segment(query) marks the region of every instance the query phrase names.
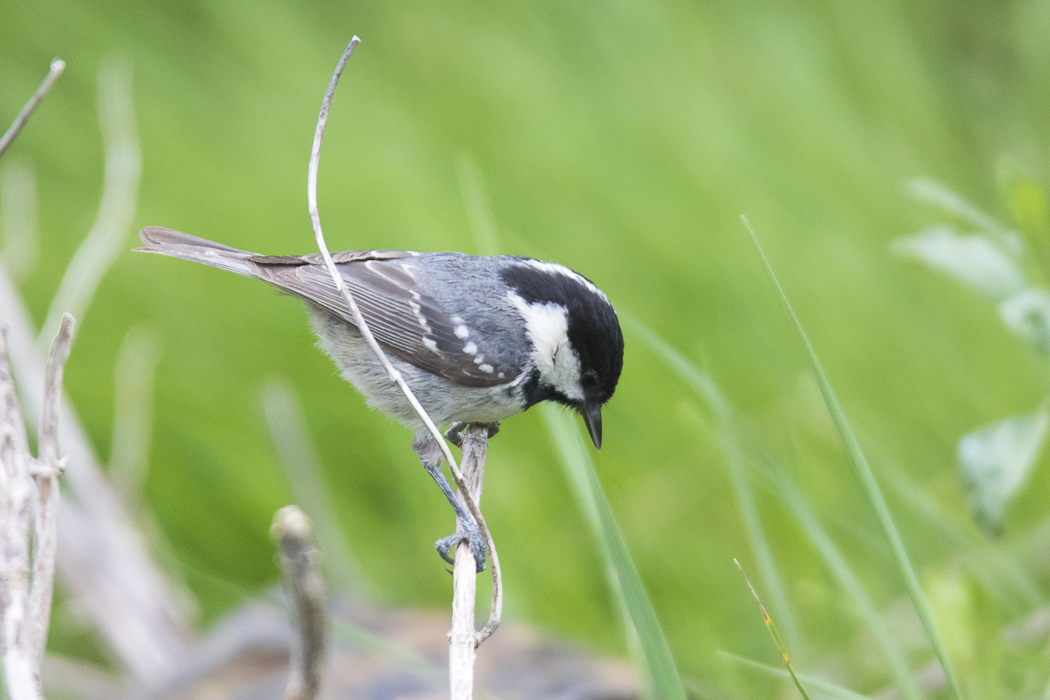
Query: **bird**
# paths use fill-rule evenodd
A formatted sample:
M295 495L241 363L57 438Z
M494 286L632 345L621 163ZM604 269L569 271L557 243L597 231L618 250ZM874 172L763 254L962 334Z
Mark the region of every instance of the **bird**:
M479 256L456 252L419 252L399 250L360 250L335 253L332 258L372 334L437 426L499 422L544 401L554 401L580 413L597 450L602 446L602 408L613 395L623 367L624 341L616 312L605 293L584 276L560 264L512 255ZM459 541L469 541L480 573L485 567L485 544L476 522L441 472L442 450L367 343L319 253L297 256L256 254L168 228L148 226L139 233L144 246L134 249L192 261L263 281L304 302L320 347L329 355L342 374L366 399L367 403L415 431L412 447L455 511L463 532L436 541L435 546L446 562Z

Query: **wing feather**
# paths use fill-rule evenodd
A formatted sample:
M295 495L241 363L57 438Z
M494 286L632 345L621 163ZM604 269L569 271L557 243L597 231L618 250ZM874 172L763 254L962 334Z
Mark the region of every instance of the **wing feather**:
M416 277L424 274L421 268L412 263L419 253L401 251L379 250L375 251L350 251L334 254L333 259L376 339L393 355L420 368L465 386L485 387L506 383L516 377L522 368L500 365L494 358L485 356L484 338L460 338L456 329L464 322L431 295L424 293ZM247 259L254 265L258 277L333 314L352 325L354 321L345 301L338 292L319 254L305 256L254 256Z

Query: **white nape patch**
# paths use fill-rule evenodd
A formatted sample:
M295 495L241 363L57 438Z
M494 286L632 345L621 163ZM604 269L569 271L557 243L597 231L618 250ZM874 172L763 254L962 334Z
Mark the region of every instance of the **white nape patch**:
M425 347L434 352L438 352L437 344L433 339L429 338L423 338L422 342Z
M473 355L476 354L478 349L476 345L473 341L468 341L463 348L463 352Z
M531 356L540 374L541 381L553 387L570 399L582 401L585 397L580 382L580 361L567 336L568 325L567 308L555 303L530 304L512 290L507 296L510 302L518 309L526 323L526 331L533 348Z
M489 364L480 364L479 369L486 373L490 373L490 374L494 371L494 367Z
M456 336L460 339L465 339L469 337L470 333L469 329L464 325L460 324L453 329Z
M538 270L552 274L559 274L570 278L577 282L602 299L608 302L607 295L588 280L574 271L560 264L544 262L530 258L523 260L517 261L518 264L528 266Z

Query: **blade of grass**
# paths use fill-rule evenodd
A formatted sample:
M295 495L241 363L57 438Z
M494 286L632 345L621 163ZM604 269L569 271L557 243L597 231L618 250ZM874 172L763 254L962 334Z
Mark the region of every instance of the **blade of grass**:
M837 577L871 630L873 635L885 654L901 691L908 700L920 700L923 696L907 665L903 652L879 615L873 602L813 513L798 490L758 445L756 436L744 433L760 456L766 475L778 488L783 498L811 539L827 565ZM734 471L743 472L739 439L740 425L731 406L713 379L698 368L657 333L632 317L621 315L621 322L640 338L684 381L692 387L710 405L718 420L721 440L728 459L737 465ZM758 523L758 537L768 553L768 546ZM753 506L750 488L744 478L745 488ZM762 557L755 549L761 567ZM774 580L780 585L778 575Z
M765 473L775 484L783 499L804 529L825 562L849 596L886 657L898 687L904 696L912 700L921 700L924 696L908 666L904 653L891 632L883 621L870 597L807 503L803 495L781 469L772 463L771 458L761 453Z
M955 697L961 700L962 693L950 659L939 637L916 574L910 562L891 515L869 465L802 325L794 311L746 217L741 217L755 244L769 277L801 343L826 405L845 448L851 464L875 513L880 526L890 545L899 570L904 579L910 597L927 636L936 654Z
M815 690L835 700L868 700L866 697L855 692L808 674L799 674L798 678ZM761 672L767 675L787 680L791 676L787 671L721 650L720 655L735 663Z
M653 685L654 695L660 700L685 700L686 695L668 644L638 572L627 547L572 417L554 406L545 405L542 412L552 439L561 458L561 462L578 501L599 543L614 593L628 613L640 644Z
M768 614L757 593L740 564L738 560L734 558L734 562L742 574L747 585L754 597L760 608L764 623L772 638L791 677L804 700L811 700L796 674L791 663L789 655L783 643L771 618Z
M715 414L719 437L729 470L735 496L739 505L747 534L763 580L769 591L774 610L782 622L788 642L793 648L803 648L802 640L767 538L747 474L733 411L713 380L699 369L655 332L630 315L620 314L621 321L628 330L638 337L707 403Z

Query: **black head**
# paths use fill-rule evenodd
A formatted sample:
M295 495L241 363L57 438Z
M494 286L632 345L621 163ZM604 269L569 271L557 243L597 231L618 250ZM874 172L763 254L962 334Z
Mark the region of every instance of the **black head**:
M518 264L508 266L502 273L503 281L514 290L521 302L515 301L528 325L528 333L537 367L525 386L527 404L531 405L543 400L553 400L573 408L583 416L596 447L601 446L601 408L613 395L622 370L624 345L623 337L615 311L604 294L586 278L560 265L520 258ZM564 315L564 325L560 324L559 314Z

